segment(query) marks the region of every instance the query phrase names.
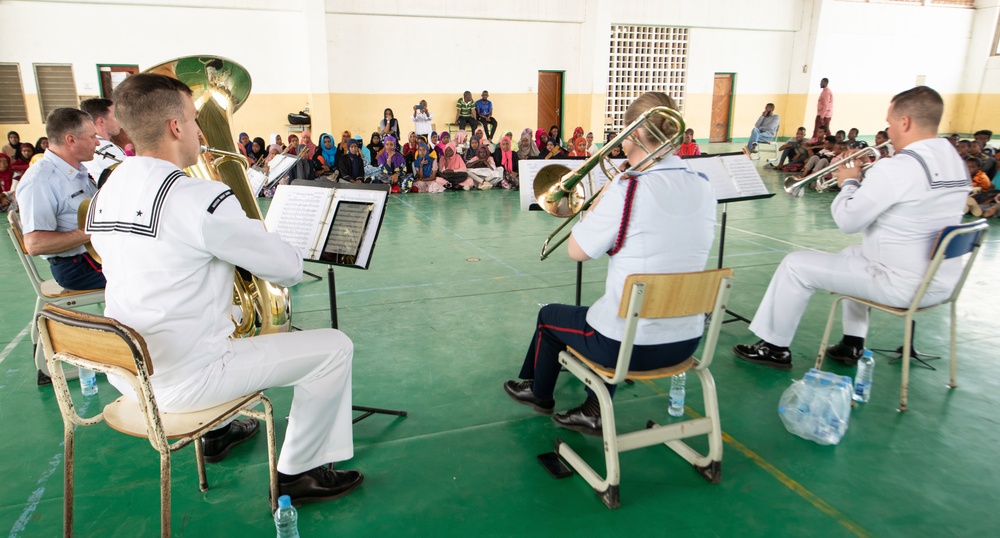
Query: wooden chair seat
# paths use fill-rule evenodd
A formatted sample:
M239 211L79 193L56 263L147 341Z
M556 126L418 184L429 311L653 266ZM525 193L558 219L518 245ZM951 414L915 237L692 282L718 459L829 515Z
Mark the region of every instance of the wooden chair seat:
M207 426L218 422L218 417L232 414L245 407L263 394L258 392L238 398L208 409L189 413L174 413L160 412L161 421L164 433L168 439L176 439L188 437L194 435ZM147 420L137 402L122 396L106 406L103 412L103 417L110 427L122 433L138 437L147 437Z
M59 285L54 279L47 279L49 280L44 280L39 283L41 292L46 298L61 298L95 293L95 290L68 290Z
M693 367L696 363L695 357L691 356L684 361L678 364L662 368L650 370L631 370L627 372L626 379L643 380L658 379L668 377L672 377L685 372ZM593 370L612 378L615 374L615 369L592 362L572 347L568 347L567 350Z

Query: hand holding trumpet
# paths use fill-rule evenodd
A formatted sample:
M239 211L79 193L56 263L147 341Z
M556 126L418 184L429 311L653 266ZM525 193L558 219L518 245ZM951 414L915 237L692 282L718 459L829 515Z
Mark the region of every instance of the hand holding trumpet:
M837 181L837 185L840 189L846 180L852 179L860 181L862 180L861 174L871 161L868 153L863 153L855 158L841 161L837 169L833 174Z

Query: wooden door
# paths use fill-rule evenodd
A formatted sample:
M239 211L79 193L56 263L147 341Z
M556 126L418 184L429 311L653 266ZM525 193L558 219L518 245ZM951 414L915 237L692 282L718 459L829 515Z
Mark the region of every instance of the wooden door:
M562 95L563 73L539 71L538 76L538 94L537 127L547 130L553 125L559 125L562 132L561 114L562 110Z
M711 115L711 126L709 136L709 142L730 142L730 125L732 114L732 101L734 74L730 73L715 73Z

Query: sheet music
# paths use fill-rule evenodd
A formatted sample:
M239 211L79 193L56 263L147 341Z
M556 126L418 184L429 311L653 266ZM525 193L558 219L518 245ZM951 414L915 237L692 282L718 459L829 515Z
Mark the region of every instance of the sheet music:
M336 207L332 223L320 260L344 264L355 264L374 207L374 203L338 201Z
M287 154L281 154L274 156L268 164L269 171L267 176L269 183L281 177L290 170L297 160L295 156Z
M735 198L742 196L735 182L730 179L729 170L723 163L720 157L706 157L704 158L693 158L684 160L691 170L705 174L708 178L717 200L723 200Z
M289 185L278 185L265 219L265 226L269 231L276 232L288 243L300 249L306 258L315 260L319 258L319 246L325 238L328 227L331 200L336 191L321 188ZM320 239L321 234L325 237Z
M262 188L268 177L261 171L255 168L249 168L247 171L247 176L249 180L251 189L254 195L255 196L259 196Z
M721 161L728 171L728 174L740 195L745 196L764 195L769 194L755 166L751 160L744 155L736 155L720 156Z

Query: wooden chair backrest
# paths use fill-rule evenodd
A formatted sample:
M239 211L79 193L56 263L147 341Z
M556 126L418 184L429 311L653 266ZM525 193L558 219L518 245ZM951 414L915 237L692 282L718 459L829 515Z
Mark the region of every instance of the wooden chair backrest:
M732 277L733 271L730 267L693 273L655 274L634 274L627 277L624 287L618 315L623 318L627 315L632 288L635 283L641 282L645 284L646 288L640 313L640 318L667 318L709 313L714 310L721 280L726 277Z
M142 361L149 376L153 374L153 369L145 342L138 333L110 318L61 308L46 304L38 317L38 324L45 324L54 353L68 353L97 363L118 366L138 375L137 361Z
M27 253L26 248L24 243L23 232L19 218L16 212L10 211L7 218L9 224L20 247L21 252Z

